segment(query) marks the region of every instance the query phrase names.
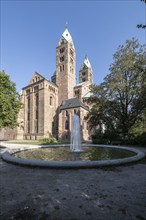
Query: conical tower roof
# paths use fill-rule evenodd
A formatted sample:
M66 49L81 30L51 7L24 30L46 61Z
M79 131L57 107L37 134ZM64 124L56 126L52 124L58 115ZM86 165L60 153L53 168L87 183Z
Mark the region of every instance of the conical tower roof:
M66 40L65 41L73 43L73 41L71 35L68 30L69 29L65 28L64 32L63 32L61 37L59 41L59 46L61 44L62 40Z
M87 56L85 56L83 63L81 66L80 70L82 70L84 68L91 68L92 69L90 62Z
M64 33L63 31L62 37L64 37L68 42L73 40L72 39L72 38L67 28L65 28Z

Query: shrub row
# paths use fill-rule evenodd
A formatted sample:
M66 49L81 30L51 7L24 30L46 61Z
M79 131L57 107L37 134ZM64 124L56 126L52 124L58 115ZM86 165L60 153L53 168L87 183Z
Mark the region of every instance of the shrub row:
M57 138L43 138L39 140L39 144L57 144L58 143L56 139Z
M92 142L95 144L109 144L116 143L114 144L118 143L123 145L137 145L146 146L146 132L145 132L141 134L136 136L131 134L130 134L126 136L120 136L108 135L108 136L105 134L97 134L99 133L92 135L91 139L92 137Z

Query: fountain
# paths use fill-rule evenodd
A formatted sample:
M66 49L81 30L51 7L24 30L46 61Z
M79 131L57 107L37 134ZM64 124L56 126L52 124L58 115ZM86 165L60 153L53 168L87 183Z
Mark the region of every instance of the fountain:
M71 136L70 151L73 152L79 152L83 151L81 149L81 138L80 125L80 121L79 116L75 114L73 117L72 125Z
M34 166L42 167L71 168L99 167L108 166L119 165L123 164L137 161L143 158L145 154L139 150L130 147L103 145L85 144L82 148L81 141L81 136L80 121L79 116L75 114L73 117L71 135L71 139L70 146L66 145L59 145L37 146L31 145L33 146L23 145L23 147L18 145L18 148L12 149L2 154L2 159L8 162L21 165ZM67 149L70 147L70 150Z
M73 168L98 167L118 165L126 164L128 163L137 161L145 157L144 153L137 149L129 147L118 146L104 145L94 145L92 144L84 146L84 150L80 149L80 147L76 149L77 148L71 148L72 151L68 150L67 146L63 145L36 146L32 145L25 145L24 144L22 148L19 144L15 144L15 148L12 147L7 151L2 154L2 159L8 162L21 165L33 166L44 167L69 168ZM72 147L74 146L72 143Z

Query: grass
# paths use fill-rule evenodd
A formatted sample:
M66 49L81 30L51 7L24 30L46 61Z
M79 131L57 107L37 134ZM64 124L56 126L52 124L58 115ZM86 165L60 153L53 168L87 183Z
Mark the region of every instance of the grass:
M30 141L24 142L26 141L22 142L21 141L19 142L9 142L7 143L14 144L20 144L33 145L40 145L40 142L38 141Z
M20 144L33 145L43 145L38 141L22 141L18 142L17 140L17 142L13 141L14 142L9 142L7 143L14 144ZM70 144L70 141L66 140L68 141L57 141L59 142L54 144ZM53 143L50 143L51 146ZM44 143L44 145L45 145L45 144Z

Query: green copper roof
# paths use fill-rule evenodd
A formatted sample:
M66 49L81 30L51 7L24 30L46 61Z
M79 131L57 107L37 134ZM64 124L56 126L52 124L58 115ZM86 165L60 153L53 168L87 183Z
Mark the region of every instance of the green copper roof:
M68 42L73 40L72 39L72 38L67 28L66 28L63 33L62 35Z
M94 95L92 94L94 93L88 92L82 97L84 98L88 98Z
M89 81L85 81L85 82L78 83L75 87L84 86L89 83Z
M81 70L85 67L88 68L92 68L89 60L87 56L86 55L83 63L81 66L80 70Z

